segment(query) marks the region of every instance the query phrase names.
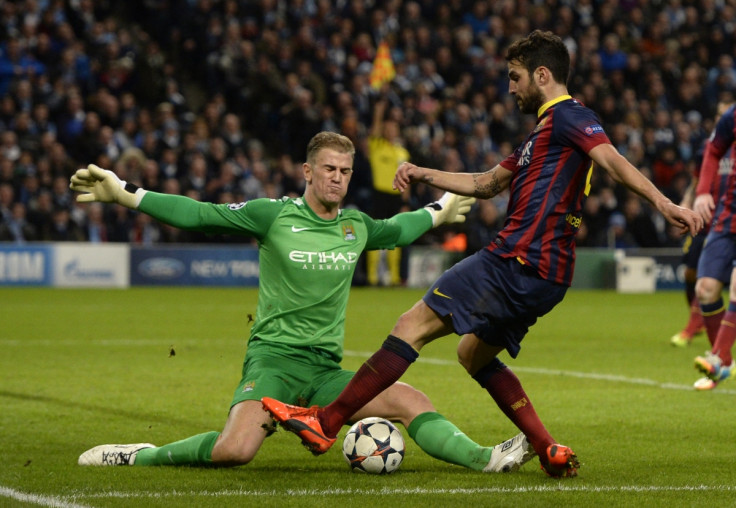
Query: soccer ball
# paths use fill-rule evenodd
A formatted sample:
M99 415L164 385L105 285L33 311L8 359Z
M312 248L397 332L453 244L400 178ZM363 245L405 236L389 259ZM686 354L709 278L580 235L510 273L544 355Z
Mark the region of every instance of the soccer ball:
M378 417L368 417L357 422L348 430L343 443L343 454L350 468L355 472L362 472L374 474L388 474L397 470L402 462L405 448L404 440L399 430L388 420Z

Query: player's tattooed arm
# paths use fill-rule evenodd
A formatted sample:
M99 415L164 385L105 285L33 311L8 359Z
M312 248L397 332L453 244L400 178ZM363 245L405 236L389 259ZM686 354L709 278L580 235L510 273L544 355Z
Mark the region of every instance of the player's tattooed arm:
M509 186L513 173L499 165L483 173L459 173L419 167L405 161L398 168L394 179L393 188L403 192L411 183L422 182L437 188L460 195L486 199L497 195Z
M487 199L495 196L503 190L503 187L498 177L497 171L498 167L492 169L483 173L479 173L473 174L474 192L475 197L483 199Z

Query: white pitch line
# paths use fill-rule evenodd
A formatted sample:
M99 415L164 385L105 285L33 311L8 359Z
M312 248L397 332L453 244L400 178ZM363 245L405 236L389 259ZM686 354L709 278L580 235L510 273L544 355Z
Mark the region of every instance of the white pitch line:
M619 375L561 370L533 367L513 366L513 371L552 376L562 376L635 385L656 387L667 390L694 391L692 385L687 385L664 382L643 378L633 378ZM72 339L7 339L0 336L0 345L7 346L60 346L76 346L83 343L87 346L125 346L158 347L162 341L154 342L149 340L117 339L88 340ZM419 357L417 362L436 365L449 366L459 365L457 361L435 358ZM207 339L207 343L211 345L244 344L240 339L221 339ZM198 338L190 337L168 341L180 346L195 344L201 342ZM367 352L344 350L344 357L369 358L374 352ZM736 389L719 387L711 392L723 395L736 395Z
M595 380L656 387L671 390L695 391L692 386L672 383L664 383L654 380L643 378L632 378L619 375L596 373L590 373L533 367L513 366L514 371L553 376L563 376ZM428 358L419 357L416 362L444 366L459 365L457 361L452 361L444 359ZM365 352L351 351L345 350L344 356L363 358L369 358L373 353ZM727 394L731 395L736 394L736 389L719 388L710 393Z
M91 508L87 505L83 505L73 502L66 501L64 497L39 495L37 494L27 493L6 487L0 485L0 498L10 498L21 502L30 503L51 508Z
M430 489L418 487L410 488L357 489L349 488L258 490L234 489L215 491L189 491L175 490L167 492L134 492L110 491L91 494L72 494L67 498L82 499L107 498L130 499L152 498L161 499L183 497L191 498L202 497L212 497L216 498L231 497L326 497L352 495L374 496L413 495L466 495L489 494L513 494L563 492L586 493L634 492L638 493L675 492L736 492L736 486L728 485L695 485L673 486L641 485L607 486L579 485L561 485L556 483L552 485L542 485L523 487L497 487Z

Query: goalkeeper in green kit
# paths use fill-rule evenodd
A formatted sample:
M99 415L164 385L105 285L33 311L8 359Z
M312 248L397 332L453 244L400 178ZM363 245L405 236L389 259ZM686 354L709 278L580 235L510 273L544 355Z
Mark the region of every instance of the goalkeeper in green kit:
M184 197L147 191L119 179L114 173L93 165L72 175L70 188L81 193L78 202L113 202L145 213L166 224L187 230L249 236L258 240L260 276L256 318L250 334L240 382L235 391L223 432L211 431L158 447L148 443L99 445L81 454L79 465L158 465L235 466L249 463L276 425L262 408L261 397L268 396L292 404L325 406L335 399L354 374L340 367L343 351L345 312L353 275L359 256L364 250L393 248L408 245L434 226L463 221L474 200L450 194L420 210L399 214L387 220L374 220L358 210L339 209L353 172L354 144L345 136L323 131L310 140L303 169L307 187L302 198L256 199L240 204L207 204ZM397 382L357 412L351 421L377 415L403 424L416 443L431 456L476 470L492 472L515 471L535 455L523 433L494 447L481 447L435 410L427 396L409 385Z

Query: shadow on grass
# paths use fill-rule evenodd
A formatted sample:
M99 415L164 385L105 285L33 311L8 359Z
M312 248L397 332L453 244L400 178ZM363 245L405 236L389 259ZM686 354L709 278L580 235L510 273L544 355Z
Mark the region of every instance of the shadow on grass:
M137 411L130 411L122 409L79 402L63 399L45 396L14 392L0 390L0 399L4 398L13 399L57 406L69 409L74 408L105 415L121 417L133 420L151 422L170 425L184 425L196 427L204 427L204 423L179 418L165 417L159 415Z

